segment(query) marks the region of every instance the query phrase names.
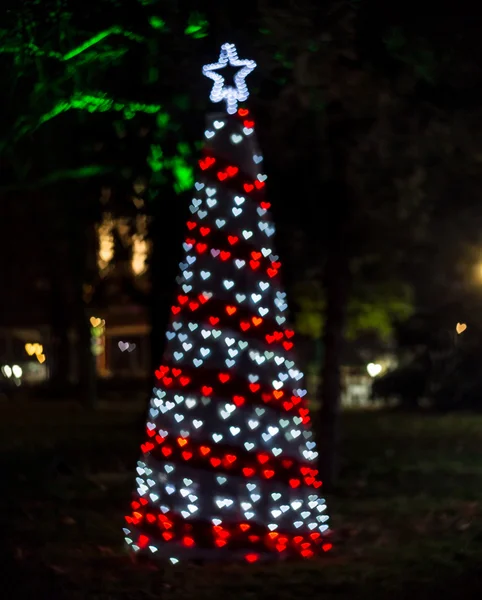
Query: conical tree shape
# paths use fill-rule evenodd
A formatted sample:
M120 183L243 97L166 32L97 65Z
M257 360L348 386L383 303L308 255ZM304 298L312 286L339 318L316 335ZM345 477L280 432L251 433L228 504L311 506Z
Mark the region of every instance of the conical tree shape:
M315 464L316 454L302 379L293 354L293 332L286 324L287 302L279 281L280 263L273 248L274 227L264 195L266 175L262 171L262 157L255 140L254 121L246 107L231 114L219 113L207 116L206 141L188 223L178 293L174 302L163 363L155 373L157 380L151 399L142 459L138 463L137 491L125 530L127 542L132 550L170 558L173 563L182 558L208 560L255 560L295 556L310 557L329 548L326 509Z

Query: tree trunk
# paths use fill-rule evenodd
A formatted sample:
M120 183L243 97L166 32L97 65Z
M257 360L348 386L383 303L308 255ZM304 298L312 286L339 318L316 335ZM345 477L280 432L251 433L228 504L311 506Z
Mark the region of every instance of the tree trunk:
M323 336L324 356L321 371L321 398L322 404L320 414L320 455L319 459L320 473L326 490L331 490L336 484L338 469L339 437L341 404L341 371L347 309L349 298L351 246L353 242L350 234L353 194L348 181L347 160L354 132L354 124L341 106L335 104L327 110L328 123L326 138L331 164L332 184L328 192L332 200L329 228L325 231L326 243L326 258L322 280L325 296L325 316Z
M92 250L89 246L89 232L92 225L89 216L88 193L80 185L77 190L70 193L71 206L68 219L71 259L71 273L73 326L76 333L77 345L79 389L81 403L88 409L94 409L97 405L97 383L96 360L92 350L90 317L95 315L90 314L84 298L84 284L89 280L89 258Z
M97 407L97 378L95 357L92 351L91 342L91 329L88 314L84 303L81 297L77 299L77 306L75 310L75 325L78 343L78 360L79 388L81 396L81 401L85 408L92 410Z
M49 385L55 395L62 395L66 390L69 379L71 352L68 334L69 328L68 293L68 273L69 267L66 249L62 204L62 197L57 188L51 187L44 196L40 195L45 214L40 213L39 217L45 219L40 229L45 250L48 268L47 275L49 282L49 316L50 342L47 351L49 370Z
M330 491L335 486L338 472L338 461L341 397L341 369L348 296L348 289L350 277L348 257L340 247L327 257L324 274L324 283L326 307L325 312L325 322L323 335L324 357L322 364L321 391L322 404L320 414L319 441L319 466L325 490Z
M50 346L48 350L49 358L50 382L52 389L59 393L65 392L67 386L69 382L70 366L70 343L68 335L69 323L67 312L65 291L62 278L58 272L53 272L50 278L50 307L51 311L50 324L50 329L51 333ZM58 262L52 256L51 263L59 268Z

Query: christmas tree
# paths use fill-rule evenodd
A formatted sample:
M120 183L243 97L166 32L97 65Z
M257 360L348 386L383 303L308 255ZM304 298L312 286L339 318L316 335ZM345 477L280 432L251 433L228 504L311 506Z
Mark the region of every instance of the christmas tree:
M231 560L240 558L252 562L263 559L296 556L308 558L330 549L325 501L320 495L321 484L316 467L317 454L312 435L305 391L293 354L293 330L288 327L286 294L279 283L281 263L272 246L275 229L269 213L270 204L264 199L266 176L262 171L262 157L256 144L253 119L247 108L237 106L249 96L244 78L257 66L251 60L239 60L233 44L224 44L218 63L204 66L203 73L215 81L210 100L226 102L226 112L208 115L205 136L206 140L187 227L178 293L174 301L162 365L155 372L156 380L149 411L142 459L138 463L137 490L124 532L131 550L170 558L173 564L182 558L199 560ZM234 86L225 86L220 70L229 64L239 69L234 78Z

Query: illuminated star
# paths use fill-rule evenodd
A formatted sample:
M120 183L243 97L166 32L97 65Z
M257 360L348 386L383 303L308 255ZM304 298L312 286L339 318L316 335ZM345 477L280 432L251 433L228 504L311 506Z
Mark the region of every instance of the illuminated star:
M255 61L251 60L239 60L235 44L227 43L222 45L220 55L217 63L208 64L203 67L203 74L214 81L210 96L211 101L216 103L225 100L228 114L234 114L237 109L237 105L238 101L245 101L249 95L245 79L256 67ZM217 72L228 65L241 68L234 76L234 86L224 86L225 78Z

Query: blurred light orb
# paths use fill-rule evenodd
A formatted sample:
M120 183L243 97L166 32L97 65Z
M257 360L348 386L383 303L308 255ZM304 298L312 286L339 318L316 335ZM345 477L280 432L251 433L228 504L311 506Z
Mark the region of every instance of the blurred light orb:
M19 379L22 376L23 372L22 368L18 365L13 365L11 371L12 369L13 376Z
M12 375L12 370L10 366L9 365L5 365L1 367L2 372L6 378L10 378Z
M366 368L369 375L373 378L380 374L382 370L382 365L378 363L369 363Z

